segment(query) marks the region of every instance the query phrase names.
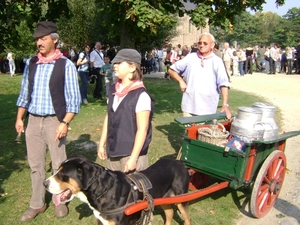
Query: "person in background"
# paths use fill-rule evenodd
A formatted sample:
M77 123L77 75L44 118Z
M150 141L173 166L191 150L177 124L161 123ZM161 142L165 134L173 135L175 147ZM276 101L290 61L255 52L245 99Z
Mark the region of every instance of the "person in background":
M278 58L277 46L276 44L272 44L270 49L269 52L269 57L270 55L269 59L270 69L269 75L275 75L276 73L276 62Z
M104 76L106 91L106 98L108 98L108 92L110 87L113 83L113 71L111 69L110 58L107 56L105 56L104 59L105 65L101 67L100 73L103 77Z
M122 171L126 173L136 170L139 171L147 168L149 164L147 154L152 135L152 128L151 123L154 107L154 101L148 93L142 81L143 75L140 69L141 60L141 56L135 49L122 49L117 53L116 57L112 60L113 68L115 75L119 80L116 84L111 86L108 97L109 98L107 112L104 121L98 149L98 157L102 160L107 159L107 167L112 170Z
M223 56L223 60L228 76L228 77L230 81L230 76L232 76L233 75L231 69L232 59L233 57L231 49L229 47L229 43L227 42L224 43Z
M93 95L94 98L98 99L103 100L102 95L102 84L103 76L100 75L100 70L101 68L104 64L104 55L101 49L102 46L100 41L97 41L95 44L95 48L90 54L90 66L92 73L92 74L97 76L95 89Z
M20 216L20 222L29 221L35 218L38 214L42 213L46 210L47 206L45 202L45 188L43 184L46 173L46 150L49 149L51 158L52 172L56 173L61 163L67 159L65 146L69 123L71 122L75 114L79 113L81 99L76 68L73 62L64 56L57 47L59 40L56 24L48 21L43 21L38 23L35 33L33 34L39 51L37 55L27 60L23 76L20 93L16 104L18 108L15 128L17 132L25 132L28 162L31 170L32 193L29 208ZM57 218L68 215L68 209L66 205L60 202L60 195L53 195L52 200L54 203L54 213ZM28 113L28 122L26 130L24 124L23 119L26 113Z
M199 115L213 114L216 113L219 101L220 92L222 96L222 105L221 112L225 112L228 119L232 118L228 103L228 92L230 84L224 64L221 58L215 55L213 51L215 43L215 39L213 35L206 32L200 35L198 45L199 45L198 50L195 54L188 54L187 56L173 64L168 71L171 77L177 81L183 94L181 104L184 117Z
M85 45L84 49L85 50L80 53L77 61L78 71L79 76L81 80L81 84L80 91L81 95L82 103L87 104L88 104L87 95L88 88L89 74L89 59L90 47L89 45Z
M233 63L233 68L232 66L233 73L232 71L233 75L234 76L238 76L239 74L238 72L239 58L237 55L237 52L235 51L234 50L232 59Z
M286 47L286 51L287 65L287 73L285 74L290 75L292 74L293 62L294 62L293 55L292 51L290 47Z
M161 48L157 50L158 58L158 72L163 72L163 66L162 62L163 62L164 53L162 49Z
M16 69L15 64L15 62L13 56L13 55L11 52L7 54L7 58L9 65L9 69L10 75L11 77L15 76L15 67Z
M266 46L265 52L264 54L265 68L265 72L268 74L270 70L270 48L271 48L270 46Z
M287 59L286 55L286 51L283 50L281 53L280 66L280 68L279 73L284 72L282 73L286 73Z
M190 52L187 45L185 45L182 47L182 51L181 58L184 58L187 54L191 53Z
M256 58L255 56L256 64L256 71L258 72L262 72L263 68L263 62L264 54L265 50L264 52L264 47L262 46L258 47L257 45Z
M296 66L295 74L300 74L300 38L298 41L298 44L296 48L296 55L295 68Z
M237 50L237 55L239 59L239 70L240 76L244 76L245 73L244 68L244 64L246 60L246 56L245 52L244 52L242 47L239 47L238 52Z
M252 74L253 72L253 59L254 49L253 49L251 44L248 44L248 48L247 46L245 53L246 54L245 69L245 74Z
M213 50L214 54L221 58L222 60L222 53L219 48L219 46L216 42Z

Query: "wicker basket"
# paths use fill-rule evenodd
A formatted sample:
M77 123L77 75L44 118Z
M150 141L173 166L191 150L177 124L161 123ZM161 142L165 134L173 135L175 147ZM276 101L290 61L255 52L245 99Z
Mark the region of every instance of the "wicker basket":
M227 138L229 134L229 131L226 131L225 126L224 128L223 124L219 123L214 125L214 124L209 128L199 128L198 131L198 140L199 140L210 143L216 145L225 146L225 145L227 142ZM222 128L223 129L219 129L220 125Z

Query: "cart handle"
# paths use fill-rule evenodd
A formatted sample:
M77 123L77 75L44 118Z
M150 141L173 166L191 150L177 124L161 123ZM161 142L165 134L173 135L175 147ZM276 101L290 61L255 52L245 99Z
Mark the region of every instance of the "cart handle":
M189 193L184 194L171 197L159 198L154 199L154 206L170 204L176 204L191 201L217 191L225 188L229 186L230 182L226 181L225 181L215 185L196 191ZM146 200L139 202L132 205L126 208L124 212L127 215L131 215L137 212L148 208L148 203Z
M299 131L295 131L285 132L275 137L271 137L266 139L260 139L251 141L255 144L260 144L258 143L266 144L270 144L281 141L285 140L292 137L296 136L300 134L300 129Z
M186 117L180 117L173 119L177 122L183 125L186 125L196 123L201 123L211 121L214 119L218 119L216 120L222 119L226 119L226 113L222 112L223 113L210 114L198 116Z

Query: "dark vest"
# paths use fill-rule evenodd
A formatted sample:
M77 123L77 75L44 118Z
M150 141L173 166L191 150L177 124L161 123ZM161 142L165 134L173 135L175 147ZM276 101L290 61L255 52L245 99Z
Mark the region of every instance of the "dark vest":
M114 113L113 108L112 110L113 96L114 95L110 94L115 92L115 85L112 85L110 89L108 109L108 115L109 113L108 121L107 146L106 150L109 157L121 157L128 156L131 154L134 143L136 133L137 129L135 108L139 97L142 92L147 92L145 88L140 88L130 92L126 95ZM151 109L148 129L146 139L141 151L139 155L143 155L147 154L149 145L151 141L152 135L152 127L151 123L153 115L154 101L151 97Z
M65 78L65 70L66 58L61 58L57 60L56 61L50 78L49 85L49 86L52 102L54 109L56 115L59 121L62 121L64 119L66 112L66 104L64 92ZM36 71L37 66L36 62L38 61L38 56L33 56L29 63L29 77L28 75L29 83L28 102L27 109L31 101L31 97L33 90L34 83L34 79Z

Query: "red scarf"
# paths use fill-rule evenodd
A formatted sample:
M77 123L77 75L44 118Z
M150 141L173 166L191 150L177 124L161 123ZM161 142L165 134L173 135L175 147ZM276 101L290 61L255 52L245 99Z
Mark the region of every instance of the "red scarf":
M54 54L51 56L47 57L43 57L40 52L37 55L38 59L39 59L36 64L51 63L60 58L62 58L60 57L64 55L59 51L61 50L57 49L56 49Z
M132 82L122 90L121 89L120 85L122 81L120 80L119 79L115 85L116 92L112 94L118 96L118 98L121 98L125 96L130 92L137 89L142 87L145 88L145 87L142 81L138 80L140 81L134 81Z
M214 53L211 53L211 54L207 56L203 56L201 52L200 54L200 51L197 51L197 55L201 60L201 66L204 67L204 60L207 59L212 58L214 55Z

